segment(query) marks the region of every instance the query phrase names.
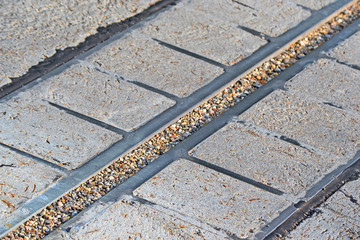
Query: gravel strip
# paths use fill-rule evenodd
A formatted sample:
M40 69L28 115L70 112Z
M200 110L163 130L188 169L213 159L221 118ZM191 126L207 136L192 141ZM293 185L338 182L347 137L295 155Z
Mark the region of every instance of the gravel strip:
M125 155L106 168L102 170L95 176L91 178L53 203L2 239L40 239L44 237L52 231L87 207L150 163L155 159L166 152L202 127L209 122L270 80L310 52L318 47L359 17L360 13L359 0L357 3L334 18L306 37L294 43L285 51L277 57L271 59L244 77L239 79L236 83L228 87L214 97L184 116L161 132L157 134L145 143Z

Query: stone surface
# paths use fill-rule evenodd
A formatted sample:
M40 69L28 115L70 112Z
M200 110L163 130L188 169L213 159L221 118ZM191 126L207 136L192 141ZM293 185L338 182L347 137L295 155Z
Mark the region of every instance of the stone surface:
M41 84L42 91L46 93L46 99L51 102L99 120L127 131L131 131L145 123L174 104L175 102L163 96L129 83L87 67L79 65L75 65L64 72L45 81Z
M83 1L59 0L61 1L43 0L19 1L5 0L0 3L1 12L0 21L0 29L1 33L0 40L1 44L0 51L0 72L1 78L18 77L26 73L29 68L34 65L55 54L57 49L64 49L67 47L75 46L84 41L86 37L96 33L98 27L105 26L128 18L142 11L159 0L114 1L110 0L100 1L95 0Z
M245 31L240 29L236 23L226 21L219 12L219 15L214 9L211 13L206 11L209 6L218 6L205 1L197 2L192 4L189 0L180 3L172 9L161 14L147 24L143 31L148 35L152 37L166 42L214 60L223 64L231 65L250 55L258 48L267 42ZM228 1L224 1L224 5ZM241 16L236 17L241 18Z
M241 119L284 136L311 146L325 154L330 153L330 157L335 156L339 157L346 161L352 158L359 149L360 143L360 131L358 127L360 123L360 117L346 112L340 109L313 101L311 97L302 96L298 97L291 93L280 90L277 90L253 106L240 116Z
M359 31L353 35L340 44L335 48L328 53L329 56L333 57L345 62L359 66L360 66L360 53L358 50L360 43L360 31Z
M245 126L240 123L232 122L221 129L191 150L190 154L198 158L262 183L290 194L300 194L304 195L307 188L337 166L339 162L332 158L325 158L308 150L281 140L268 135L253 128Z
M11 80L5 76L5 75L0 69L0 76L1 74L0 79L0 87L5 86L7 84L11 83Z
M207 224L217 229L220 229L230 235L240 237L247 237L252 235L268 222L272 220L278 213L290 204L281 197L267 192L220 173L214 171L210 169L186 160L180 159L170 165L138 188L134 192L135 195L174 211Z
M222 69L165 47L160 45L149 37L143 35L137 31L133 31L132 33L111 44L100 52L94 54L88 58L89 61L113 72L114 72L128 80L138 81L178 96L183 97L187 96L206 84L222 73Z
M175 239L224 239L224 234L219 233L219 231L211 228L212 232L190 223L179 218L179 214L172 213L166 209L148 204L142 204L128 196L108 206L93 208L91 212L84 213L86 214L78 219L69 232L59 230L46 239L70 239L74 240L89 239L87 240L98 239ZM94 213L97 213L94 218ZM170 215L174 214L177 216Z
M360 88L360 71L351 68L327 59L321 59L316 62L306 67L306 69L290 80L285 84L285 88L287 88L292 92L299 96L308 97L314 97L317 101L329 103L342 108L360 113L360 100L359 96Z
M200 0L196 1L192 1L193 8L198 11L202 11L209 14L213 19L220 20L232 23L235 27L242 26L252 29L264 34L274 37L278 36L283 33L292 28L307 18L311 15L310 11L305 10L299 6L294 2L283 0L253 1L251 0Z
M0 223L10 216L12 211L19 208L25 202L39 195L60 178L61 174L57 171L49 167L36 162L26 157L20 155L0 145L0 219Z
M359 216L360 208L360 179L347 183L323 204L317 208L313 216L305 220L294 230L287 237L287 239L355 239L360 239L360 214Z
M293 2L300 5L314 10L318 10L336 1L337 0L319 0L315 1L311 0L294 0Z
M47 93L41 90L41 83L6 100L2 99L0 103L0 142L13 146L21 150L67 168L72 169L76 168L107 148L123 137L114 133L61 111L42 100Z

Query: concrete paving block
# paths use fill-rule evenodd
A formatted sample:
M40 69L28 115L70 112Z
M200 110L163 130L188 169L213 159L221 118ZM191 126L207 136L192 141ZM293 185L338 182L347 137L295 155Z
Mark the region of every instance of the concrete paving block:
M224 236L218 235L215 229L211 232L193 224L185 221L175 216L168 215L170 212L165 209L159 210L148 204L143 204L126 195L124 198L110 205L94 208L79 219L72 226L69 232L62 231L58 231L54 234L50 235L47 239L69 239L76 240L89 239L87 240L98 239L175 239L224 239ZM96 213L96 216L85 216Z
M327 54L332 57L336 58L342 61L346 62L350 64L354 64L358 66L360 66L360 51L358 51L360 44L360 31L359 31L353 35L340 44L335 48L329 52Z
M323 102L349 110L354 111L360 114L360 100L359 96L360 88L360 71L351 68L327 59L320 59L309 66L285 84L285 87L298 96L305 97L313 97L318 101Z
M271 0L263 1L241 0L199 0L197 1L192 1L191 4L196 11L202 11L218 21L219 19L226 22L234 24L236 27L240 25L257 31L264 34L274 37L278 36L283 33L292 28L307 18L312 14L308 11L300 7L294 2L283 0Z
M2 76L6 76L5 75L0 69L0 75L1 73L0 80L0 87L5 86L7 84L11 83L11 80L9 78L5 77Z
M171 9L161 14L147 24L142 31L150 36L211 59L226 65L231 65L251 55L253 52L267 42L239 28L237 24L222 19L222 15L216 11L208 12L205 10L210 6L217 6L218 4L214 5L205 1L193 3L197 6L193 6L190 1L184 1ZM243 16L236 16L240 18Z
M336 1L337 0L320 0L316 1L310 0L294 0L293 2L302 6L309 8L313 10L318 10Z
M135 80L146 84L156 88L181 97L185 97L189 95L212 80L223 72L223 69L216 67L205 62L175 51L160 45L150 38L143 35L138 31L134 31L100 51L97 52L88 58L89 61L111 71L115 72L129 80Z
M6 77L19 77L26 73L30 67L55 54L57 49L64 49L67 47L76 46L83 41L89 36L96 33L98 27L105 26L131 17L147 8L159 0L117 1L108 0L102 1L93 0L85 1L72 1L62 0L58 1L46 0L18 1L5 0L1 2L0 28L1 34L0 39L1 43L0 56L0 69L5 72Z
M360 124L360 117L346 112L340 109L313 101L311 97L302 96L298 97L288 92L281 90L277 90L259 102L244 113L240 115L240 119L297 141L313 147L324 154L330 157L338 157L343 161L347 161L352 158L359 149L360 143L360 130L358 127Z
M348 183L327 200L326 202L316 209L314 215L300 223L300 225L287 236L287 239L360 239L360 206L358 201L360 198L360 179ZM351 190L350 195L344 190L350 188ZM356 197L355 201L350 197Z
M25 202L39 195L46 190L49 186L57 181L62 176L59 172L49 167L36 162L28 158L11 151L4 147L0 146L0 218L0 222L5 221L6 218L10 216L12 211L19 208Z
M45 101L41 100L45 97L46 93L41 90L41 83L32 88L18 94L7 100L2 100L0 103L1 114L0 115L0 142L17 148L28 153L65 167L69 169L73 169L78 167L122 138L122 136L68 114L50 105Z
M75 65L64 72L45 81L42 85L42 91L47 93L46 99L52 102L117 127L127 131L132 131L175 104L175 102L163 96L119 79L81 65Z
M193 156L241 175L257 181L287 193L297 195L301 193L301 197L312 184L316 182L327 173L340 164L333 158L325 158L308 150L273 137L265 133L239 123L234 122L227 125L205 140L189 152Z
M135 195L176 212L205 223L234 237L247 237L252 236L263 226L270 221L289 205L287 201L278 195L272 194L235 179L202 166L180 158L134 191Z

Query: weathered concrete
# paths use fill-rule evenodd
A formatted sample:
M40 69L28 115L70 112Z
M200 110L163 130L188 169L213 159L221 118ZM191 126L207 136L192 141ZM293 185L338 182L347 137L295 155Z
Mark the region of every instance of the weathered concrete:
M0 118L0 141L5 144L13 146L21 150L72 170L107 148L112 144L122 138L122 136L114 133L61 111L54 107L50 106L47 102L42 100L47 93L42 90L40 84L29 90L20 93L8 100L0 102L0 107L1 111Z
M28 158L13 152L2 146L0 146L0 217L0 221L3 221L10 216L13 210L17 209L25 202L37 196L47 189L52 184L56 182L61 177L61 173L47 166L38 163Z
M346 112L340 109L313 101L312 97L299 96L298 98L294 93L277 90L252 107L240 116L241 119L261 127L314 147L324 153L330 153L330 157L336 156L346 161L352 158L358 150L360 143L360 131L358 127L360 123L360 117Z
M346 40L327 54L332 57L333 57L350 64L354 64L358 66L360 66L360 52L358 51L360 44L360 32L358 32Z
M173 105L175 102L163 96L119 79L81 65L75 65L64 72L45 81L41 85L41 89L46 95L46 99L52 102L83 114L128 131L134 130L146 122Z
M148 204L143 204L129 196L127 196L112 204L108 204L101 206L93 207L90 212L85 213L82 217L78 219L71 229L67 232L60 229L46 239L71 239L76 240L87 239L91 240L94 239L175 239L224 239L226 235L214 229L209 228L205 229L183 219L181 215L159 206Z
M298 227L290 233L287 239L360 239L360 225L359 220L360 204L360 179L357 180L350 182L345 185L325 202L320 207L316 208L314 215L300 223Z
M157 42L137 31L133 32L104 48L101 52L97 52L88 58L88 61L101 66L101 67L116 73L128 80L135 80L178 96L183 97L187 96L206 84L222 73L222 69L214 66L202 61L167 48L158 44Z
M240 123L230 123L208 138L193 149L190 154L196 157L231 171L247 177L280 190L286 193L304 196L306 190L332 169L341 164L334 158L325 158L308 150L281 140L268 135L251 127L247 127Z
M61 1L41 0L23 1L3 0L0 5L1 9L0 26L1 35L0 38L1 44L0 53L0 72L1 82L8 81L10 77L18 77L26 73L29 68L48 57L54 55L57 49L63 49L67 47L75 46L84 41L86 37L96 33L98 27L105 26L128 18L142 11L159 0L117 1L99 1L95 0L85 1Z
M214 8L210 14L207 10L209 6L216 7L220 4L213 4L207 1L203 1L194 3L185 0L172 9L161 14L146 25L143 31L150 36L185 49L227 65L231 65L250 55L258 48L267 42L255 36L240 29L236 23L227 21L227 19L223 19L221 11L217 12ZM219 1L223 4L228 4L228 1ZM239 15L236 18L241 19Z
M303 98L308 98L313 97L315 101L324 102L349 110L354 111L360 114L360 100L359 96L360 88L360 71L351 68L327 59L321 59L310 65L303 71L286 83L285 88L288 88L290 91Z
M319 0L315 1L309 0L295 0L291 2L293 2L300 5L314 10L318 10L336 1L337 0Z
M241 237L247 237L252 235L268 222L272 220L278 213L290 204L281 197L267 192L235 179L202 166L186 160L180 159L173 163L151 179L134 191L135 195L174 211L203 222L215 228L220 229L230 235Z

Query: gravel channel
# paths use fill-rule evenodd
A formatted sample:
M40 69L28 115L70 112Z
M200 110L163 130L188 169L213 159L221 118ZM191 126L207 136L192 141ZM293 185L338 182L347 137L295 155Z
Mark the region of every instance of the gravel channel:
M52 231L93 203L117 186L146 166L151 162L197 131L203 126L233 106L254 91L292 65L300 59L318 47L358 18L360 14L360 0L357 3L335 17L316 30L311 33L306 37L293 43L289 48L276 57L265 62L259 67L255 69L244 77L240 78L236 83L227 87L212 98L194 109L176 122L154 136L149 140L130 152L120 158L94 176L53 203L34 216L2 239L41 239L47 235Z

